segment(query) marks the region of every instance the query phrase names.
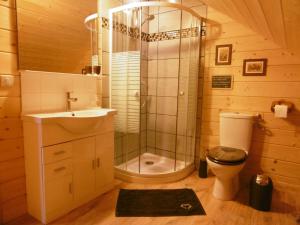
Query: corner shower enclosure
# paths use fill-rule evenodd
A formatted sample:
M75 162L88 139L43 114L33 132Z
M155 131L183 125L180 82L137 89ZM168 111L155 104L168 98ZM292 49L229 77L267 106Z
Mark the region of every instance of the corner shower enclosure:
M180 179L190 173L194 168L198 90L201 35L201 29L202 21L200 16L190 9L178 4L163 2L138 2L111 9L109 21L110 43L110 107L116 109L118 113L115 118L115 161L116 175L121 178L129 180L146 178L159 179L165 181Z

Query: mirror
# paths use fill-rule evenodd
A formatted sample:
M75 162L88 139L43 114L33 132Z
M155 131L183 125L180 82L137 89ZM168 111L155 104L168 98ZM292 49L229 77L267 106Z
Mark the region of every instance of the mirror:
M97 0L21 0L17 0L18 43L19 53L19 69L24 70L32 70L71 73L81 73L82 69L91 63L91 34L84 24L84 19L89 15L97 11Z

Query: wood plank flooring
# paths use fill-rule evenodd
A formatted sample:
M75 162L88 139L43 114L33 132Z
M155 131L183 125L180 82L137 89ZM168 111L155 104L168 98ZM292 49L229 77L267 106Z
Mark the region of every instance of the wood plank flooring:
M284 199L281 194L280 199L278 193L274 192L273 204L271 212L262 212L252 209L247 205L248 189L242 189L237 197L234 201L221 201L213 198L211 194L214 177L210 177L206 179L200 179L196 172L186 178L177 182L165 184L144 184L117 182L115 189L103 195L89 203L73 211L67 215L51 224L54 225L195 225L268 225L293 225L300 224L300 212L298 208L289 204L283 200L289 201L289 199ZM195 190L208 216L173 217L139 217L125 218L115 217L115 206L119 188L137 189L164 188L191 188ZM40 225L40 223L28 215L12 222L8 225ZM299 199L296 199L296 203L299 203ZM295 198L292 202L295 203Z

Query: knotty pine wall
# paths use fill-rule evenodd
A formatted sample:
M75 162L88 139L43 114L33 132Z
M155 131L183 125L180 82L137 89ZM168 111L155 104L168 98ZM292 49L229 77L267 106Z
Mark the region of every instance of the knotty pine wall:
M287 52L276 45L227 17L209 8L208 13L208 18L217 20L222 24L208 29L206 49L205 76L201 139L201 151L218 144L218 136L219 114L221 110L261 113L265 121L260 123L264 129L255 128L251 151L247 167L243 170L242 177L248 178L251 173L262 170L270 175L275 182L275 187L287 190L292 194L300 190L300 128L300 90L300 61L298 57ZM15 0L4 1L0 0L0 75L9 75L15 77L15 84L13 88L7 89L0 88L0 223L8 221L25 213L26 211L24 162L23 155L22 125L20 119L20 89L19 74L17 68L17 42ZM255 57L267 57L269 61L267 77L242 77L242 59ZM271 102L283 98L291 101L296 105L297 111L292 113L287 120L275 119L270 111ZM215 44L226 44L233 43L233 60L231 66L214 66L214 60ZM233 89L228 91L214 90L210 88L211 74L233 74L235 80ZM290 198L292 204L294 200Z
M25 187L25 177L23 152L22 125L20 118L20 78L17 66L17 33L16 18L15 1L13 0L4 1L0 0L0 75L6 75L13 76L14 80L14 86L11 88L0 88L0 224L22 215L26 212Z
M206 44L205 63L205 73L202 111L201 148L202 153L208 148L219 144L219 113L222 111L236 111L243 112L258 113L262 115L263 119L255 128L252 140L252 146L246 166L241 175L241 179L248 182L251 175L261 170L271 176L275 183L275 188L293 193L299 193L300 189L300 57L286 51L272 42L262 37L226 16L208 7L208 18L217 21L220 25L209 26ZM243 59L248 58L268 58L267 76L259 77L258 76L248 77L242 76ZM282 119L274 118L274 114L270 110L272 101L283 99L295 103L296 110L289 114L287 119ZM221 44L233 44L232 64L227 66L215 66L215 46ZM211 89L211 75L225 75L227 74L234 75L234 82L233 89L225 90ZM295 203L293 199L293 195L290 195L291 204Z

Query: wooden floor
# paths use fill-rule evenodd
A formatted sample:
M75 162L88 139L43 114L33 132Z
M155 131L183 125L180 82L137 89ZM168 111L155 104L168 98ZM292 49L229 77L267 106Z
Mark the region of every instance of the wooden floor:
M53 223L53 225L141 225L190 225L194 224L201 225L273 225L293 225L300 224L298 209L276 199L276 192L274 198L272 212L261 212L250 208L247 204L248 191L245 189L241 190L235 201L221 201L213 198L211 194L214 178L200 179L195 172L187 178L175 183L151 185L121 182L115 189L105 194L84 206L73 211L67 215ZM164 188L192 188L197 194L208 216L173 217L165 217L151 218L147 217L129 218L125 218L115 217L115 206L119 188L137 189ZM42 224L28 216L26 216L8 224L10 225L38 225Z

